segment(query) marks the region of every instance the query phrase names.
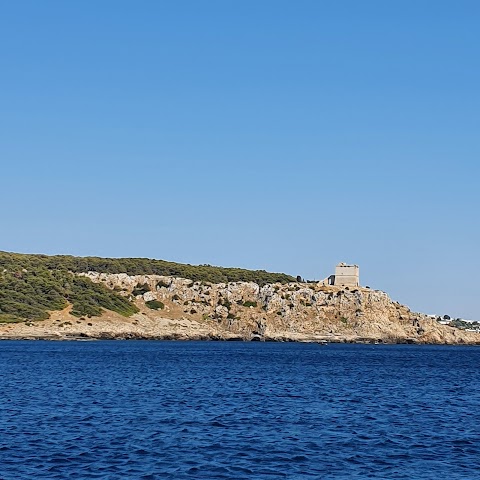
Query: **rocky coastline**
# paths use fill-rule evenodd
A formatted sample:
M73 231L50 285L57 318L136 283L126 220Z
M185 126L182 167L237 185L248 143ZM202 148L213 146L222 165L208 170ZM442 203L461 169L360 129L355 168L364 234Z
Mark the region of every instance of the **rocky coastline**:
M0 339L94 340L99 339L257 341L335 343L430 344L480 345L480 333L470 332L440 324L426 315L413 312L406 306L391 300L386 293L361 287L355 288L328 286L312 283L280 283L261 286L252 282L237 282L214 284L173 277L154 275L105 274L96 272L82 274L94 282L102 284L126 297L132 298L140 311L127 318L108 310L98 317L77 317L71 314L71 307L51 312L49 320L0 325Z

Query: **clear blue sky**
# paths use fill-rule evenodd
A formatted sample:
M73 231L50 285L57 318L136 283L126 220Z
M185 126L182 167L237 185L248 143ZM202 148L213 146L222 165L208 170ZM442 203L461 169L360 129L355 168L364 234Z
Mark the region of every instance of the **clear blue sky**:
M479 283L480 273L479 177L480 171L480 1L376 0L101 1L19 0L0 4L0 230L0 250L57 254L152 257L175 261L281 271L311 279L325 278L339 261L359 263L362 283L385 291L414 310L480 319Z

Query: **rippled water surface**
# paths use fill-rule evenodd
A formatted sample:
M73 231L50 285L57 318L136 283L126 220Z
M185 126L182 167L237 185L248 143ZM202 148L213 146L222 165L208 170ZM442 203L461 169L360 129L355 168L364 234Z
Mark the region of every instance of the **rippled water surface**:
M44 342L0 341L0 479L103 479L312 479L392 478L399 479L480 479L480 348L457 347L337 345L212 342Z

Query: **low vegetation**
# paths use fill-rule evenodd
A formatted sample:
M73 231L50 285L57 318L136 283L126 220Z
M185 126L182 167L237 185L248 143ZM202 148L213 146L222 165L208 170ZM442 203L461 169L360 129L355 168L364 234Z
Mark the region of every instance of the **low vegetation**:
M126 273L130 275L149 275L153 274L167 276L179 277L193 280L214 283L241 282L254 282L260 285L271 283L281 283L296 282L294 277L281 273L272 273L261 270L250 270L235 268L227 268L208 265L193 265L170 262L162 260L154 260L143 258L118 258L80 257L58 255L54 256L23 254L0 252L0 268L14 269L21 268L31 269L41 266L49 270L63 270L78 273L85 273L89 271L94 271L104 273Z
M7 255L0 253L0 323L9 323L30 320L46 320L49 316L49 311L60 310L72 303L72 314L79 317L100 315L104 309L112 310L126 316L130 315L138 311L137 307L128 300L100 284L96 284L84 277L77 276L65 269L51 269L38 262L22 262L22 254L12 258Z
M72 304L72 315L89 317L100 315L104 309L112 310L125 316L129 316L138 311L137 307L127 298L101 284L94 283L87 278L75 274L93 271L104 273L126 273L130 275L148 275L152 274L185 278L197 282L223 283L232 282L254 282L260 285L271 283L286 283L295 281L294 277L280 273L270 273L263 270L250 270L202 265L198 266L141 258L112 259L95 257L54 256L0 252L0 323L25 321L44 320L49 317L49 311L60 310ZM141 295L150 290L148 284L138 284L134 290L133 295ZM151 304L150 308L161 309L161 305Z
M450 319L450 317L447 318L450 320L449 325L456 328L464 330L479 331L480 331L480 322L476 321L466 321L458 318L456 319Z
M156 300L146 301L145 303L148 308L155 310L164 309L165 306L163 302Z
M143 284L137 284L132 293L134 296L141 295L142 295L150 291L149 285L145 283Z

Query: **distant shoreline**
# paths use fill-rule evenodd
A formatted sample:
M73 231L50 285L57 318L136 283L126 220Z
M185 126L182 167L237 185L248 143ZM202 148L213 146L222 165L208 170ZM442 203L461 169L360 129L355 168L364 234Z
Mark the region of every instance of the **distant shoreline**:
M211 342L226 343L231 342L242 343L294 343L315 344L323 346L331 344L385 345L389 346L395 345L436 346L480 346L480 342L476 343L449 343L419 342L414 339L400 339L388 341L371 339L361 339L341 338L333 339L321 338L313 339L309 338L301 339L297 339L285 337L256 339L258 338L251 339L236 337L221 338L217 337L193 337L187 338L179 336L169 335L153 337L145 336L112 336L108 335L98 336L88 336L74 335L70 336L52 335L30 336L26 335L22 336L11 336L1 335L0 342L14 341L32 341L73 342L123 341L133 342L137 341L141 342L145 341L162 342Z
M383 291L360 286L332 285L321 282L308 282L282 274L207 266L194 266L147 259L111 259L12 254L0 251L1 306L0 317L0 339L86 340L91 339L199 340L386 344L465 344L480 345L480 332L469 331L461 324L443 324L430 316L410 310L408 306L393 300Z

